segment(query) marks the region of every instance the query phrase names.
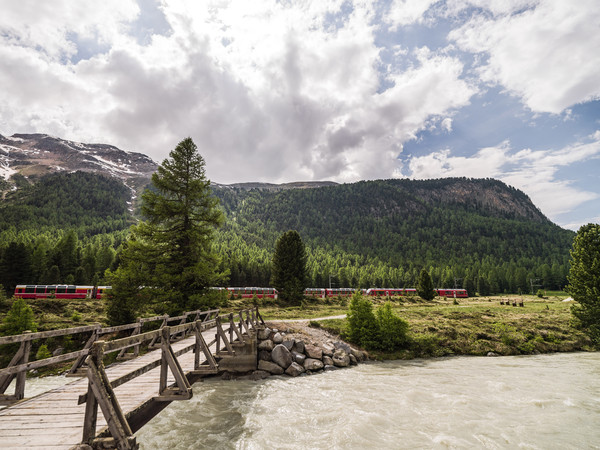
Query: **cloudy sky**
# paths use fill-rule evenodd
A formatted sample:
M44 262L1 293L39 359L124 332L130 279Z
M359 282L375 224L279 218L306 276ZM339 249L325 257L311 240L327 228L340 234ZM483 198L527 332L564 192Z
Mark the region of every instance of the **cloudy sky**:
M550 220L573 230L583 223L600 221L600 5L599 0L391 0L387 1L265 0L52 0L0 0L0 134L41 132L76 141L113 144L125 150L145 153L160 163L181 139L191 135L205 158L209 179L221 183L260 181L276 183L305 180L330 180L340 182L387 178L492 177L525 191Z

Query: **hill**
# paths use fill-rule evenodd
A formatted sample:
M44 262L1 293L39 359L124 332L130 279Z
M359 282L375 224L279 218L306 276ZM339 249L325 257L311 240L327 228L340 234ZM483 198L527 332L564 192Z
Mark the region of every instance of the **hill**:
M574 233L554 225L540 212L525 194L496 180L456 178L435 180L380 180L302 190L247 190L236 188L215 188L215 194L220 198L228 219L219 236L220 249L228 258L228 266L232 268L232 283L239 275L239 284L263 284L268 282L268 263L275 241L280 234L290 229L298 230L308 247L311 284L325 287L331 281L336 286L391 286L400 287L413 285L421 268L429 267L437 287L465 286L471 291L510 292L529 291L532 284L555 290L564 286L568 265L568 256Z

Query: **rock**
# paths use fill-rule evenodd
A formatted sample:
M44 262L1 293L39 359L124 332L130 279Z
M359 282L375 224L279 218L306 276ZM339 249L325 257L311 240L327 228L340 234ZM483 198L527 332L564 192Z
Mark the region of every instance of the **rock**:
M63 354L64 352L64 348L59 346L52 352L52 356L58 356Z
M264 340L268 339L271 333L271 329L267 327L263 329L261 329L259 330L257 336L259 340Z
M294 345L294 340L292 339L290 340L285 340L281 343L290 351L291 351Z
M342 349L348 354L352 353L352 349L349 344L339 341L333 344L335 349Z
M341 349L337 349L333 355L332 360L334 365L338 367L346 367L350 365L350 358L348 354L342 349L340 348Z
M308 371L313 371L322 369L324 366L323 362L321 360L312 358L307 358L304 362L303 367Z
M353 348L351 348L349 354L353 355L358 361L362 361L366 358L365 357L364 353L360 351Z
M294 343L293 350L294 350L299 353L303 354L305 351L305 345L303 341L295 341Z
M259 380L267 378L271 375L269 372L262 370L254 370L250 376L251 381L252 380Z
M285 373L288 375L295 377L300 375L305 372L305 369L299 364L295 362L294 362L286 369Z
M296 352L297 351L292 351L292 357L295 362L302 365L306 359L306 357L304 354Z
M232 373L228 372L224 372L221 377L222 380L224 380L228 381L233 379L234 378Z
M333 365L325 365L323 370L327 372L328 371L339 370L339 368Z
M258 348L259 352L261 350L272 351L274 347L274 345L273 341L269 340L264 340L258 344Z
M332 358L330 356L324 355L322 360L325 366L329 365L333 365L334 364Z
M353 365L357 365L358 363L358 361L356 357L352 354L349 355L350 360L350 364Z
M280 375L284 373L284 369L277 364L269 361L260 360L258 364L258 370L263 370L272 374L276 375Z
M272 339L275 345L276 344L281 344L283 341L283 336L281 335L282 334L278 332L276 333L275 333Z
M323 353L322 349L318 347L313 345L307 344L305 347L305 351L304 353L309 357L307 358L318 359L318 360L322 359Z
M284 369L287 369L292 363L292 356L289 350L282 344L276 345L271 353L271 357L272 361L279 365Z
M487 353L487 356L493 357L500 356L496 353L491 351Z
M332 345L327 343L323 345L322 346L323 355L325 356L332 357L335 350L335 347Z
M272 361L271 355L271 351L265 350L260 350L258 354L258 358L259 360Z

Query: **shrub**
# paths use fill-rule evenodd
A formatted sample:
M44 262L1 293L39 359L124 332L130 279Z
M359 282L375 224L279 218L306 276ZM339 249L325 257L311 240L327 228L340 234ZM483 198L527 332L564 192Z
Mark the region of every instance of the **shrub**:
M376 315L379 334L378 347L381 350L391 352L406 347L408 340L407 331L408 333L408 323L399 317L395 315L391 307L391 303L387 302L381 307L377 309Z
M377 343L379 336L377 321L374 314L370 300L363 297L361 291L356 291L352 297L348 309L348 339L352 342L365 348L370 349L376 348Z
M35 356L36 360L40 360L45 359L52 357L52 355L48 348L46 344L42 344L37 351Z
M27 330L34 332L37 331L37 324L34 319L34 315L33 311L23 298L17 298L12 305L4 320L4 332L8 335L13 335L20 334Z

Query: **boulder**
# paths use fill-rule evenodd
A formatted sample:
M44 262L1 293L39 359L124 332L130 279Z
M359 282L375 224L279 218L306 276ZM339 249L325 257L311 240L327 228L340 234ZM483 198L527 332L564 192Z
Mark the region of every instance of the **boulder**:
M294 350L299 353L303 354L305 351L305 345L303 341L295 341L294 343L293 350Z
M269 361L260 360L258 364L258 370L262 370L270 373L276 375L280 375L284 373L284 369L277 364Z
M292 356L289 350L282 344L276 345L271 353L271 357L272 361L279 365L284 369L288 368L292 363Z
M332 357L335 350L335 347L332 345L328 343L327 343L323 345L322 346L322 351L324 356Z
M271 375L269 372L262 370L254 370L250 375L250 379L253 380L259 380L264 379L270 376Z
M285 373L288 375L295 377L300 375L305 372L305 369L299 364L295 362L294 362L286 369Z
M271 329L267 327L258 330L258 332L257 336L259 340L264 340L268 339L271 333Z
M339 368L333 365L325 365L323 370L327 372L328 371L339 370Z
M333 365L334 364L332 358L330 356L324 355L322 360L325 366L329 365Z
M270 361L272 360L271 356L271 352L267 350L260 350L258 354L258 359L261 360Z
M341 348L336 350L332 358L333 364L334 365L338 367L346 367L350 365L350 358L348 354L342 349Z
M264 340L258 344L258 348L259 352L261 350L272 351L274 347L274 345L273 341L269 340Z
M303 364L306 359L306 357L304 354L296 352L297 351L292 351L292 357L294 361L301 365Z
M294 340L292 339L290 340L285 340L281 343L291 352L294 345Z
M322 349L318 347L313 345L307 344L305 347L305 352L304 352L308 357L309 358L321 360L323 355L323 353Z
M281 344L283 341L283 336L281 335L282 334L278 332L276 333L275 333L272 339L275 345L276 344Z
M341 341L338 341L333 344L335 349L342 349L348 354L350 354L352 350L352 349L349 344L346 343Z
M361 351L351 348L351 351L347 353L349 353L355 357L358 361L363 361L365 358L366 360L365 354Z
M323 362L320 359L308 358L304 361L303 367L308 371L313 371L322 369L324 366Z
M358 361L356 357L352 354L349 355L350 360L350 364L353 365L357 365L358 363Z

